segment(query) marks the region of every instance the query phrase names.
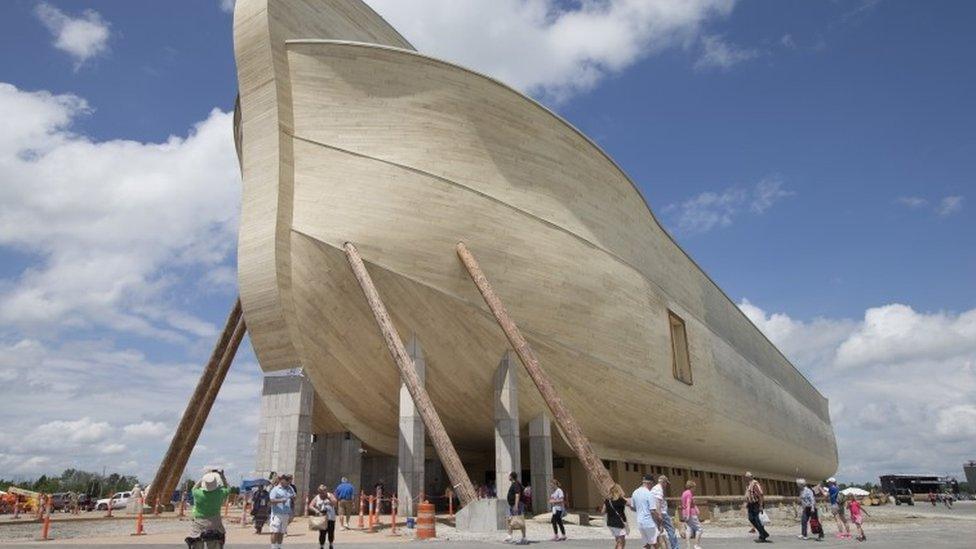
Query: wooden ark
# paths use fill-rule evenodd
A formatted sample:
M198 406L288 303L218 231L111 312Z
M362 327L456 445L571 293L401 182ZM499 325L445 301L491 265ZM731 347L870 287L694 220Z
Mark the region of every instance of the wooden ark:
M358 0L238 0L233 22L241 104L236 126L244 186L239 245L239 283L244 314L255 352L264 371L303 367L317 392L316 432L350 431L379 452L396 453L399 378L341 249L347 240L357 246L402 336L421 340L426 358L427 389L462 457L490 454L493 446L492 375L508 344L454 253L459 240L472 250L603 460L655 464L730 476L748 469L772 479L825 478L837 469L836 446L825 399L763 335L660 226L636 186L600 148L565 121L530 98L485 75L419 53L385 21ZM522 372L519 415L523 425L546 408Z

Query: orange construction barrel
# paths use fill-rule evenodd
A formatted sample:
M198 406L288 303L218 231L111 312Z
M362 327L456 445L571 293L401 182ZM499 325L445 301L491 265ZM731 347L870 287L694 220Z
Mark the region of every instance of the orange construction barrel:
M416 531L416 539L431 539L436 537L435 526L435 506L431 503L425 501L418 504L417 510Z

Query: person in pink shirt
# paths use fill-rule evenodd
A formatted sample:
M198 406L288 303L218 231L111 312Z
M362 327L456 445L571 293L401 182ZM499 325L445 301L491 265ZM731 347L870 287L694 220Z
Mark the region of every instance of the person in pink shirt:
M858 500L852 497L848 501L848 509L851 520L855 525L859 534L857 538L858 541L865 541L866 537L862 528L863 516L866 512L862 509Z
M685 537L688 544L688 549L701 549L700 543L703 532L703 528L699 519L699 511L694 500L694 490L697 484L692 480L686 481L686 489L681 496L681 520L686 524L685 533Z

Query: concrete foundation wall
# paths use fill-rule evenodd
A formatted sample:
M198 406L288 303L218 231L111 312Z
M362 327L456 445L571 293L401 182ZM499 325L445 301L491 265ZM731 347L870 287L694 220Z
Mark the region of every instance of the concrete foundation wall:
M262 476L266 476L272 472L293 474L300 502L308 493L310 466L312 413L314 394L311 384L302 376L290 375L286 376L269 376L264 379L261 401L261 412L258 435L258 445L255 470Z

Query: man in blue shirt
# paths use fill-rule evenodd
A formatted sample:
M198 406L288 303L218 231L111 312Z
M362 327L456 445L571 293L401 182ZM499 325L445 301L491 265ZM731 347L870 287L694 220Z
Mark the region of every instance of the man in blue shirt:
M642 538L644 549L650 549L656 545L660 529L664 526L655 505L655 498L651 491L654 482L653 475L645 474L642 480L642 485L635 490L632 495L632 505L636 513L637 525Z
M342 477L340 483L336 488L334 494L338 500L339 514L339 519L340 527L346 530L350 529L349 523L350 517L354 510L354 487L349 481L347 477Z
M294 507L295 490L291 487L292 475L283 474L277 479L278 483L270 492L269 496L272 507L269 527L271 534L271 549L280 549L293 513Z
M851 538L851 536L848 524L844 512L844 508L840 500L840 490L834 477L828 478L828 495L832 515L835 519L838 529L837 537L841 539Z

